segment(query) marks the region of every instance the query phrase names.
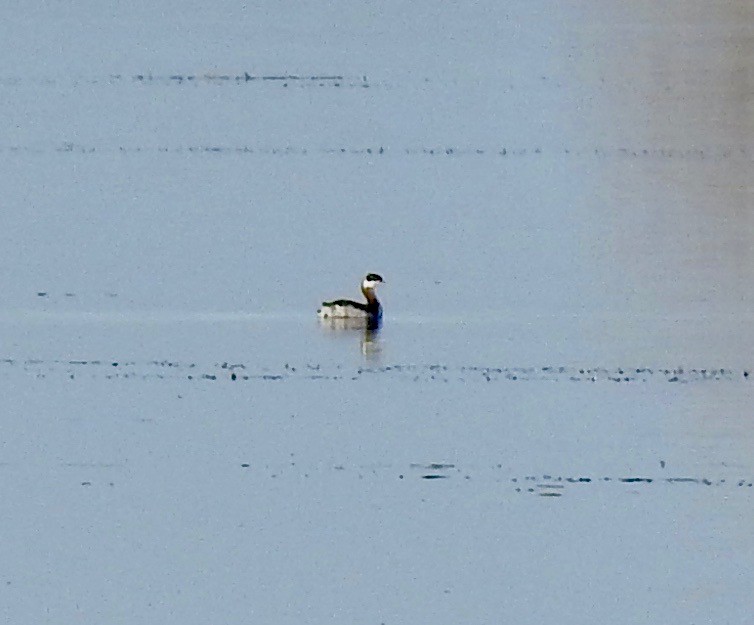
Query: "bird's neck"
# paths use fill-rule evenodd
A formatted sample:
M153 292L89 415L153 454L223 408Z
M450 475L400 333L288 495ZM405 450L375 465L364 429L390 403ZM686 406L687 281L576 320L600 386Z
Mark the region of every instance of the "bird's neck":
M366 288L366 287L362 285L361 290L366 299L369 304L377 304L378 302L375 293L374 289L370 288Z

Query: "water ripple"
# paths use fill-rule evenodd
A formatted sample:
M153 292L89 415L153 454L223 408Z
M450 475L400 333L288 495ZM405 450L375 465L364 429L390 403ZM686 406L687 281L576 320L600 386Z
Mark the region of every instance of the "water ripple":
M519 366L487 366L473 365L451 366L439 364L395 364L376 367L352 367L344 365L326 365L319 363L283 364L276 368L264 367L250 363L230 362L203 363L158 359L140 362L116 359L108 360L94 359L49 360L0 358L0 374L8 376L15 372L21 372L41 378L63 375L71 378L142 379L182 379L194 381L233 382L271 382L282 383L300 381L356 382L378 378L417 383L510 383L533 382L636 384L659 383L676 385L729 382L747 383L751 376L749 370L719 367L702 368L668 367L635 367Z

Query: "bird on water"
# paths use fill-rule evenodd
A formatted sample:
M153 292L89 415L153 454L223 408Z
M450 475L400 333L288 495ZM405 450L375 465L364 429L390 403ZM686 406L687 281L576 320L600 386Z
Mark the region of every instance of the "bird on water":
M369 273L363 280L361 284L361 291L366 299L366 303L357 302L352 300L340 299L322 303L321 308L316 312L321 319L362 319L372 322L378 322L382 315L382 307L375 294L376 286L385 282L379 274Z

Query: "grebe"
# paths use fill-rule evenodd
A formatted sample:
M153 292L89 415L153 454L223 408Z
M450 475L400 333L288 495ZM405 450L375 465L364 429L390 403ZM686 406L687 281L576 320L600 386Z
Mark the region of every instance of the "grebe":
M375 295L375 289L377 285L384 282L381 276L370 272L363 280L361 284L361 290L368 303L362 303L344 299L327 302L323 302L321 308L316 312L321 319L364 319L372 322L379 321L382 315L382 308Z

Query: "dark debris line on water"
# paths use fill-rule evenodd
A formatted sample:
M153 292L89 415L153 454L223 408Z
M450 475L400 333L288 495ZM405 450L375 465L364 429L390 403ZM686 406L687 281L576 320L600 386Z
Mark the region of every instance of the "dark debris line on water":
M680 384L745 381L750 377L749 371L726 368L639 367L625 368L547 366L535 367L502 367L469 365L452 367L438 364L399 364L376 367L328 367L318 364L293 365L286 363L277 370L238 363L233 364L227 362L202 365L195 363L183 363L164 359L143 362L93 359L49 360L0 358L0 366L5 374L21 371L43 378L54 375L101 377L109 379L177 379L239 382L246 381L284 381L303 380L354 381L380 376L412 382L467 382L496 383L538 381L632 384L650 382Z
M498 474L505 472L501 464L486 470L468 471L450 463L411 463L406 472L389 465L378 466L337 464L325 469L321 468L305 471L296 462L285 466L256 465L244 461L240 466L262 477L279 478L285 476L308 479L322 477L322 471L356 475L360 479L370 476L379 477L383 475L389 479L405 480L410 478L428 481L442 481L457 479L470 483L493 480L498 483L510 485L515 493L532 494L548 497L560 497L575 489L613 487L629 488L632 493L648 488L680 488L691 485L695 486L738 489L751 489L754 485L751 479L742 479L694 477L682 476L672 477L624 476L613 477L605 476L596 477L582 476L559 476L555 474L526 475L521 477L512 477Z
M302 75L282 73L265 73L261 74L245 72L239 73L207 73L201 74L181 73L155 74L151 73L125 74L114 74L84 77L70 75L42 76L24 76L0 77L0 86L13 87L26 83L44 87L50 87L63 84L75 87L82 85L98 85L104 87L121 84L146 85L168 85L185 86L202 84L215 86L226 85L244 85L253 86L258 84L273 83L285 87L295 85L301 87L351 87L368 88L376 84L385 84L370 82L366 75L352 76L326 72Z
M465 146L451 145L419 146L389 146L385 145L363 146L304 146L206 145L199 144L150 146L86 145L66 141L61 144L47 147L17 145L0 145L0 152L39 154L54 152L94 155L112 153L132 154L149 153L174 154L229 154L275 156L297 156L320 155L370 157L381 156L450 157L454 158L467 157L520 158L545 156L564 158L574 157L695 160L720 160L735 157L751 158L753 152L747 147L700 148L689 146L628 146L598 146L579 148L571 146L550 147L536 146Z
M308 468L299 461L292 459L282 463L256 463L252 461L241 461L237 466L255 476L263 478L326 479L333 475L354 476L359 479L372 478L404 481L412 479L434 482L456 481L460 479L464 483L487 483L492 481L501 485L507 485L513 492L538 494L544 496L560 496L576 489L612 488L619 487L625 492L639 493L646 489L669 488L682 490L691 486L734 489L752 493L754 482L753 478L729 477L711 478L707 477L650 475L625 475L621 476L587 475L560 475L556 473L525 474L520 476L510 475L509 469L501 463L490 465L463 467L456 463L444 462L423 462L411 463L407 466L381 463L356 464L344 462L325 465L318 462ZM62 462L59 466L64 470L93 470L117 468L119 464L99 463ZM660 465L663 470L667 463L661 461Z

